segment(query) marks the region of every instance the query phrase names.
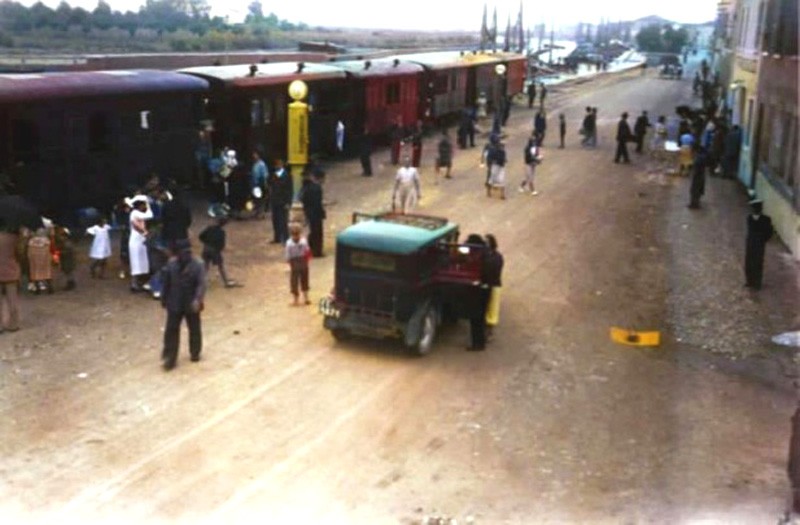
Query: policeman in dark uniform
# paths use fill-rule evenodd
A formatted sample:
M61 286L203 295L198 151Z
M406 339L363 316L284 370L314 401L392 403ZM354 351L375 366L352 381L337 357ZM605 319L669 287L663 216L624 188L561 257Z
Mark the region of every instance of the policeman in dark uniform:
M754 200L750 202L752 211L747 220L747 231L745 265L746 282L745 286L757 290L761 289L763 274L763 264L766 244L771 238L774 232L772 222L770 217L762 213L763 207L763 201L759 200Z

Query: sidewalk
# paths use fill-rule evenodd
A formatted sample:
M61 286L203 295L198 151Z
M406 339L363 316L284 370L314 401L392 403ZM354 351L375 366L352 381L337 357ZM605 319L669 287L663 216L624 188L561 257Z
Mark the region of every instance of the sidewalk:
M776 235L768 245L765 258L764 287L758 292L744 287L744 259L747 216L749 212L747 193L738 181L708 177L701 210L687 209L689 198L689 178L670 177L670 195L664 219L663 232L669 268L668 320L676 342L680 349L715 357L713 366L727 369L775 386L788 387L798 375L799 349L773 344L771 339L774 335L800 329L800 267ZM682 359L690 355L686 352L681 352Z

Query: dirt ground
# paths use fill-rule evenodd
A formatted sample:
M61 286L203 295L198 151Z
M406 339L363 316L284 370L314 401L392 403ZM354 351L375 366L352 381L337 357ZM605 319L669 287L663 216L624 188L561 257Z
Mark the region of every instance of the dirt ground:
M790 417L795 407L793 354L770 343L769 335L797 328L797 268L777 242L769 246L765 289L754 295L742 290L741 264L746 197L735 182L711 178L702 212L687 211L688 180L669 176L652 157L633 155L632 165L613 164L613 136L620 111L670 114L676 105L692 101L689 81L659 80L653 71L610 75L549 90L549 129L535 197L515 191L523 175L522 152L534 113L521 103L514 107L507 130L509 192L507 201L485 197L478 148L456 152L454 179L433 184L434 137L423 148L421 212L445 216L460 223L462 233L495 233L506 261L501 323L486 352L465 352L469 327L463 322L440 332L432 355L415 359L392 341L356 340L334 343L315 307L289 307L288 270L279 247L272 245L269 220L233 222L229 226L228 271L245 286L226 290L212 273L204 318L203 361L189 363L184 330L179 367L165 374L159 362L164 314L156 302L128 292L126 281L90 280L84 264L76 291L24 298L22 331L0 335L0 512L4 523L77 523L186 524L203 523L418 524L444 517L462 523L774 523L785 510L789 492L785 471ZM326 257L311 262L313 303L332 288L334 235L349 223L351 211L378 211L389 207L393 173L386 150L373 154L376 175L364 179L355 160L328 165ZM607 335L611 326L662 331L662 346L642 349L614 344ZM577 130L586 104L600 107L601 144L595 149L581 149ZM564 112L569 124L567 149L556 149L556 113ZM209 221L197 213L193 236Z

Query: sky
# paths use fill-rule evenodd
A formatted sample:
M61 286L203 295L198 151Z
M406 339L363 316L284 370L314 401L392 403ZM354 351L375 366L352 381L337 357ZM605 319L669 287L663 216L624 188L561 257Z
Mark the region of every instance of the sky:
M301 0L276 2L268 0L261 0L265 15L273 11L279 18L295 22L304 22L311 26L414 30L479 30L484 6L488 5L490 26L493 8L497 7L499 28L505 28L508 16L515 22L519 10L520 0L498 0L491 4L483 0L403 0L398 2L377 0ZM711 21L716 17L716 0L523 0L524 25L529 26L543 22L550 24L572 24L580 21L597 23L602 17L611 20L630 20L650 15L657 15L679 22L693 23ZM214 15L229 16L231 21L241 20L247 12L247 6L251 0L209 0ZM145 0L106 0L114 10L137 11ZM72 6L92 10L97 4L97 0L66 0ZM56 7L60 0L42 0L47 6ZM15 0L26 5L32 5L37 0Z

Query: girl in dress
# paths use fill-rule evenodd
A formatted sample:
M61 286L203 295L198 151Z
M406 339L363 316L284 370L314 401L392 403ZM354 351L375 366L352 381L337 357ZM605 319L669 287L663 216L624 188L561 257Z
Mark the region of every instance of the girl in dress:
M98 224L87 229L87 233L93 236L93 240L89 255L91 260L90 273L92 278L104 278L105 270L107 261L111 254L110 227L107 223L105 217L100 217Z
M53 258L51 254L51 242L46 229L41 228L32 236L28 242L27 251L29 270L29 280L32 285L32 291L37 294L43 291L53 294L52 273L52 266Z

